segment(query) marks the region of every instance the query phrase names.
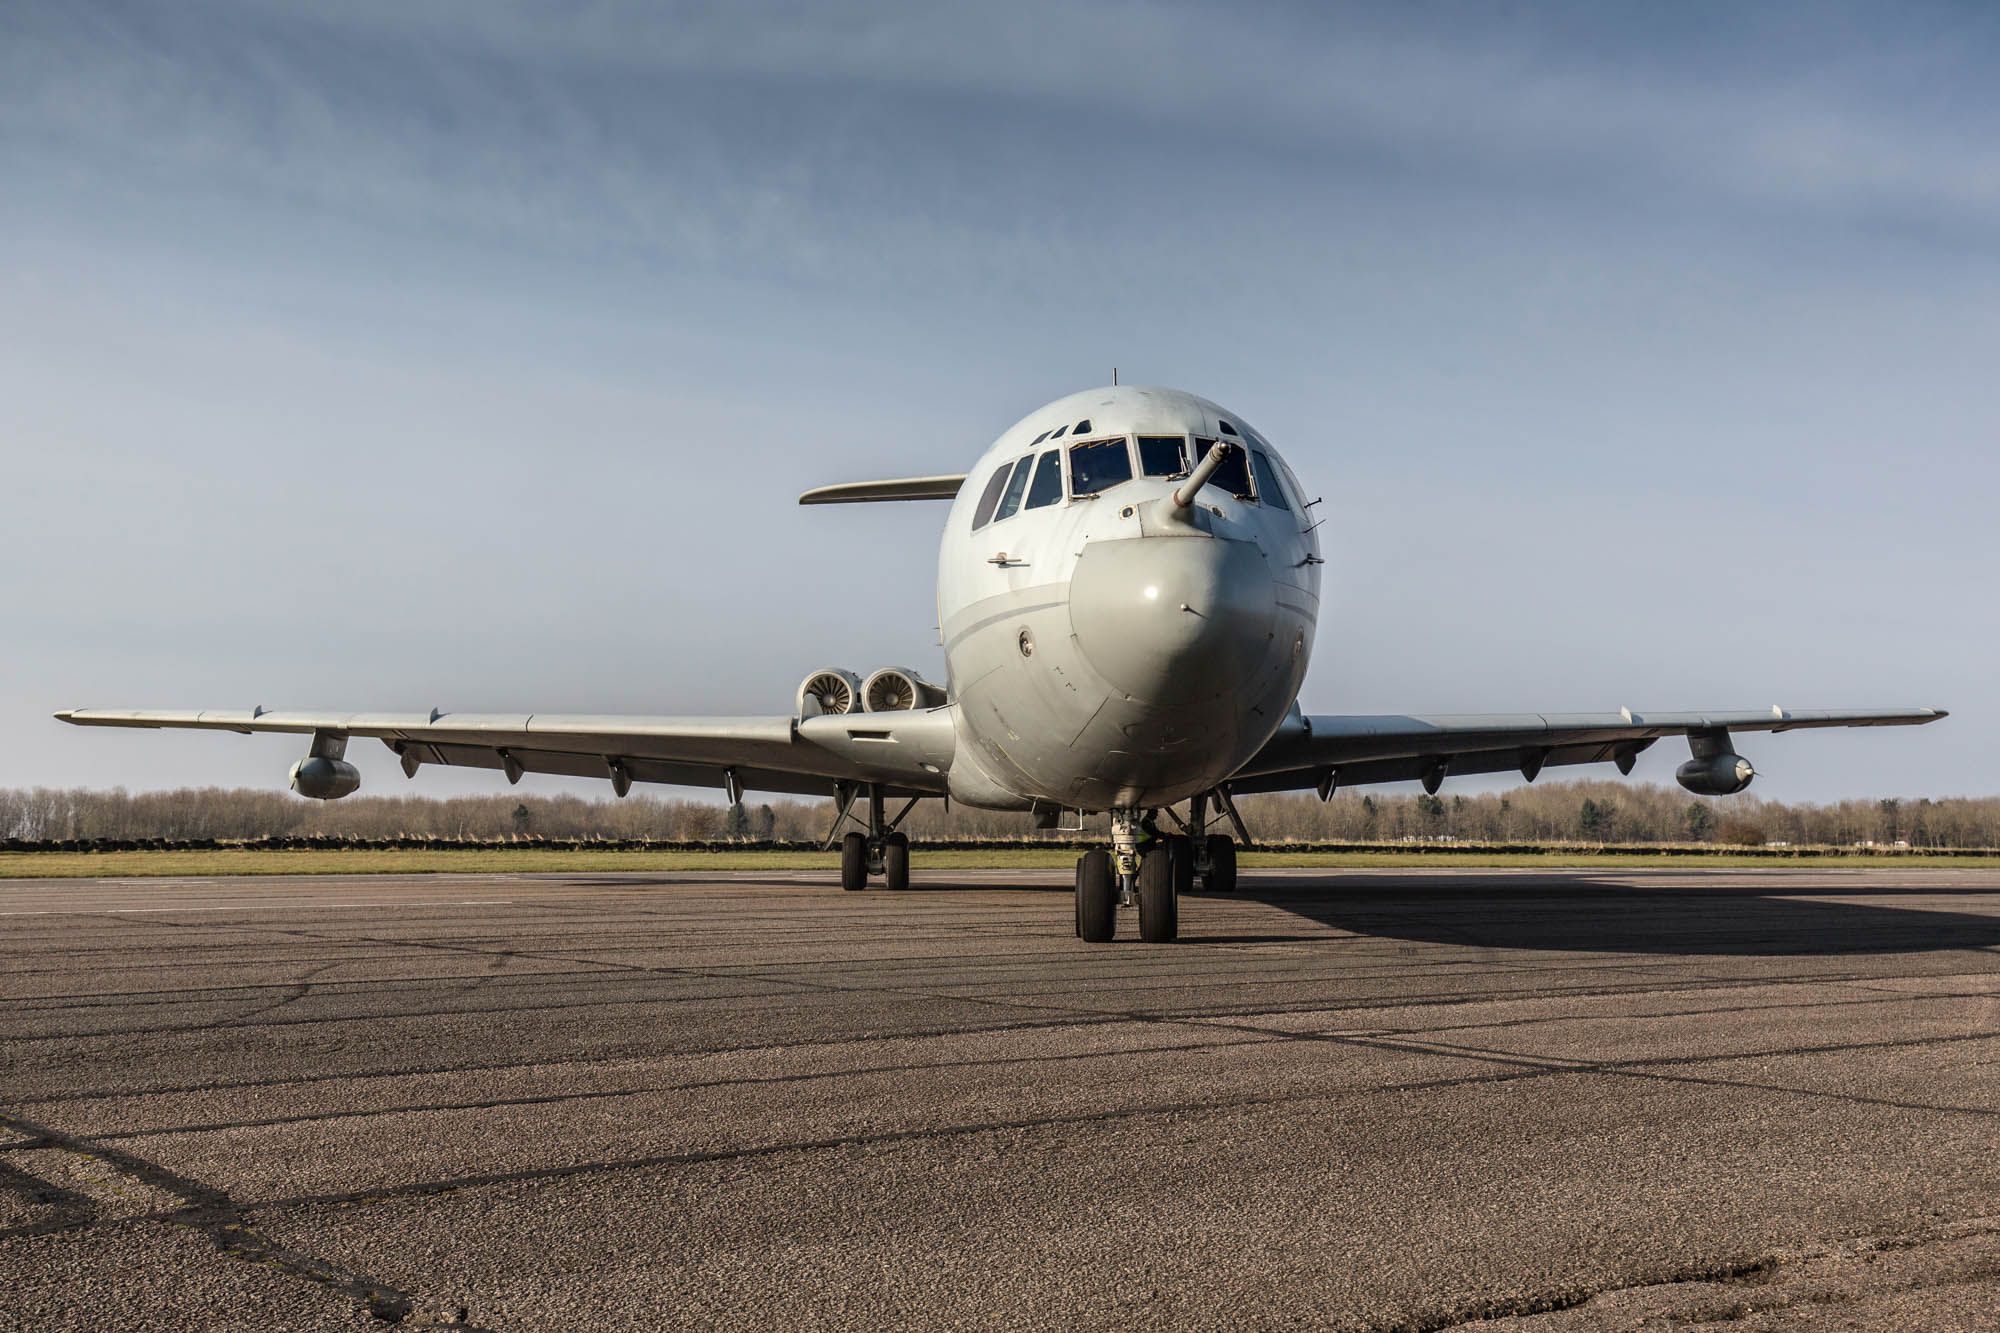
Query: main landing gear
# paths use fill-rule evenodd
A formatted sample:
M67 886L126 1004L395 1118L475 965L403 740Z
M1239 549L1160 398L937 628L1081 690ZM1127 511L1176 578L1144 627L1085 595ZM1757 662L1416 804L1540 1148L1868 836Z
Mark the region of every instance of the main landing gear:
M1172 942L1178 935L1178 899L1199 881L1209 893L1227 893L1236 890L1236 841L1227 834L1206 834L1208 795L1194 797L1186 823L1167 806L1164 812L1186 831L1162 835L1152 821L1160 811L1125 808L1111 811L1113 849L1088 851L1077 860L1075 887L1075 926L1077 937L1089 942L1107 942L1115 938L1118 909L1136 907L1140 938L1146 942ZM1219 791L1213 796L1240 832L1245 832L1227 794Z
M841 887L849 892L865 889L871 876L881 876L884 887L895 892L909 888L910 846L908 837L897 828L920 798L913 797L893 819L886 818L884 794L880 785L870 783L858 788L843 786L837 790L838 812L827 842L830 849L842 823L850 819L856 798L865 793L867 804L866 832L850 831L839 837L841 856Z

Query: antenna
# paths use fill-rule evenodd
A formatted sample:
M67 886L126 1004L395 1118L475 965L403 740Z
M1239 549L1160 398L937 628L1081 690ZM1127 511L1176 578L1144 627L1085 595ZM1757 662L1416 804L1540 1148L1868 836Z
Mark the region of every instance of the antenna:
M1118 368L1114 366L1113 375L1113 381L1114 387L1118 385Z

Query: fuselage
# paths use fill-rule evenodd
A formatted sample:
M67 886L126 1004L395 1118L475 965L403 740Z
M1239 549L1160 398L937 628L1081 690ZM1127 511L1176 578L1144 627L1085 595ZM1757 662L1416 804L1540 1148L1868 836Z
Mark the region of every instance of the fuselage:
M1306 496L1276 450L1239 417L1203 398L1170 389L1123 385L1076 393L1035 411L1000 436L972 469L951 508L939 554L938 613L958 735L950 782L954 799L998 809L1042 805L1096 810L1167 805L1217 786L1264 745L1292 707L1308 667L1319 603L1320 561ZM1187 471L1217 443L1234 447L1213 480L1183 507L1173 497Z

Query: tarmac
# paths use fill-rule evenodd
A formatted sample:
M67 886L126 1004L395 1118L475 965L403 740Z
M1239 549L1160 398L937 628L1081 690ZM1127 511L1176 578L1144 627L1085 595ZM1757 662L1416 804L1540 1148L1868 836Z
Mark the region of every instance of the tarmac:
M1079 943L1062 872L924 872L919 850L911 891L842 894L826 875L770 872L0 882L0 1329L1263 1328L1574 1330L1716 1326L1730 1330L2000 1329L2000 875L1982 869L1250 872L1237 895L1184 900L1178 945Z

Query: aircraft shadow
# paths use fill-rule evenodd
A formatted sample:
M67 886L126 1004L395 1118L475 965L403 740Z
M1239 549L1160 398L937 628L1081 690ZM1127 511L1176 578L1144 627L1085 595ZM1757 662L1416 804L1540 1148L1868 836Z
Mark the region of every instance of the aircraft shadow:
M1993 903L1994 914L1860 903L1857 898L1902 899L1932 895L1932 890L1818 883L1775 894L1771 885L1646 886L1584 874L1511 877L1315 879L1303 883L1249 875L1244 875L1237 897L1270 904L1301 919L1366 936L1494 949L1662 954L1779 956L1899 953L1986 948L2000 944L2000 891L1940 890L1936 896L1984 897ZM1199 911L1182 910L1184 936L1212 942L1263 942L1323 938L1320 934L1210 936L1198 931ZM1806 895L1838 896L1842 901L1818 901Z

